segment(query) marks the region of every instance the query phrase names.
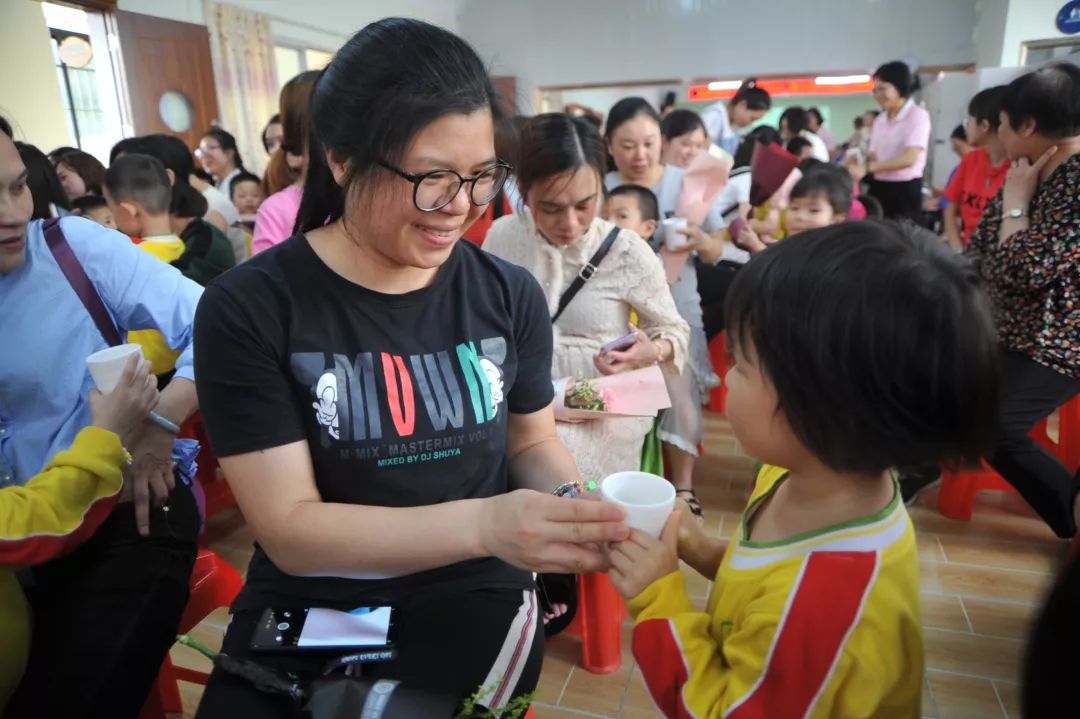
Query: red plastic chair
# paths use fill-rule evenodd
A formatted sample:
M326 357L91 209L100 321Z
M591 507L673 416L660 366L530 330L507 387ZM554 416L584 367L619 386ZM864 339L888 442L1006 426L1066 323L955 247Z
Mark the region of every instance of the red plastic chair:
M726 373L729 366L728 351L726 341L726 333L722 332L712 338L709 344L709 348L712 365L715 372L721 379L721 386L711 389L709 399L709 410L723 414L726 410L726 398L727 394Z
M230 606L243 586L243 578L234 568L210 550L200 548L190 583L190 597L179 627L179 633L187 633L216 609ZM210 675L205 672L174 666L167 654L156 682L140 714L138 719L164 719L166 713L181 713L183 708L177 681L183 681L206 685Z
M577 615L566 631L582 639L582 663L585 669L594 674L610 674L618 671L622 662L621 639L621 624L627 613L623 599L617 592L606 574L582 574L578 580L579 603Z
M226 480L218 477L219 462L213 452L203 418L200 412L196 412L181 428L181 437L197 440L201 444L197 460L197 478L206 497L206 516L210 517L237 505Z
M953 519L970 520L978 492L992 490L1015 492L1017 491L985 462L980 462L980 467L957 470L943 470L941 488L938 499L938 509L944 515ZM1031 432L1031 436L1046 450L1057 457L1066 467L1075 470L1080 463L1080 396L1059 408L1059 439L1056 443L1049 437L1046 420L1041 421Z

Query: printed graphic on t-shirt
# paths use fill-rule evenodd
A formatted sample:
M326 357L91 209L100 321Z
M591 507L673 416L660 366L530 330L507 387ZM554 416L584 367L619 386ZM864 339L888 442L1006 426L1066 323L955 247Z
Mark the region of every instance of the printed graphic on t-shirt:
M506 400L503 364L507 356L507 341L503 336L461 343L447 350L406 356L383 352L364 352L352 357L337 353L305 352L291 354L291 369L297 381L310 386L312 411L317 424L321 429L320 444L323 449L338 448L341 459L372 460L380 467L438 461L461 456L463 449L489 440L489 426Z

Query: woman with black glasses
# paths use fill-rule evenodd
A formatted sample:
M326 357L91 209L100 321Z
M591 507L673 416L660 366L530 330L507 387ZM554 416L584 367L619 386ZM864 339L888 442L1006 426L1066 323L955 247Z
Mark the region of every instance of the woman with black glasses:
M368 26L346 43L313 87L310 120L313 140L297 235L248 261L207 289L198 312L196 369L202 408L215 450L258 544L224 642L225 652L313 678L334 652L260 654L249 648L253 633L265 609L394 607L398 612L397 659L363 668L364 676L397 679L403 686L476 697L498 713L515 697L529 694L537 684L543 651L532 571L603 571L608 564L596 545L629 536L618 507L552 495L563 483L581 481L573 459L558 439L551 404L551 321L542 291L526 271L494 258L459 238L501 188L508 170L493 150L499 104L482 63L468 44L446 31L415 20L387 19ZM198 716L300 716L290 700L260 694L245 682L215 671Z

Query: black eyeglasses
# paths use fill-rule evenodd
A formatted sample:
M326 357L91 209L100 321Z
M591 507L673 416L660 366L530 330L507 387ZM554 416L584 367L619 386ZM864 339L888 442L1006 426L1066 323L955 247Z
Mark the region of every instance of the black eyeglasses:
M499 162L485 169L473 177L465 177L452 170L442 169L418 175L406 172L382 160L378 160L378 164L412 183L414 187L413 200L417 209L423 212L432 212L440 209L452 202L464 184L470 183L469 199L476 207L488 204L503 188L511 168L505 163Z

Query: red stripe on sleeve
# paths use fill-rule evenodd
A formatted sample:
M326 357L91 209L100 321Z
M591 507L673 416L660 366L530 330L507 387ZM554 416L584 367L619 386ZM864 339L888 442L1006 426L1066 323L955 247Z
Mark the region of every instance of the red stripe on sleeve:
M793 589L794 596L781 620L761 677L749 693L728 715L728 719L803 719L821 694L830 677L834 665L848 635L860 617L864 599L875 575L878 555L870 552L822 552L811 554L806 563L801 578Z
M111 496L98 498L88 507L80 524L66 534L39 534L16 538L8 538L0 537L0 564L18 567L37 565L58 557L71 551L90 538L100 525L111 513L119 498L119 492Z
M670 620L654 619L639 623L633 630L632 651L638 663L648 690L658 707L667 719L684 719L692 716L683 699L682 690L689 679L689 671L674 628Z

